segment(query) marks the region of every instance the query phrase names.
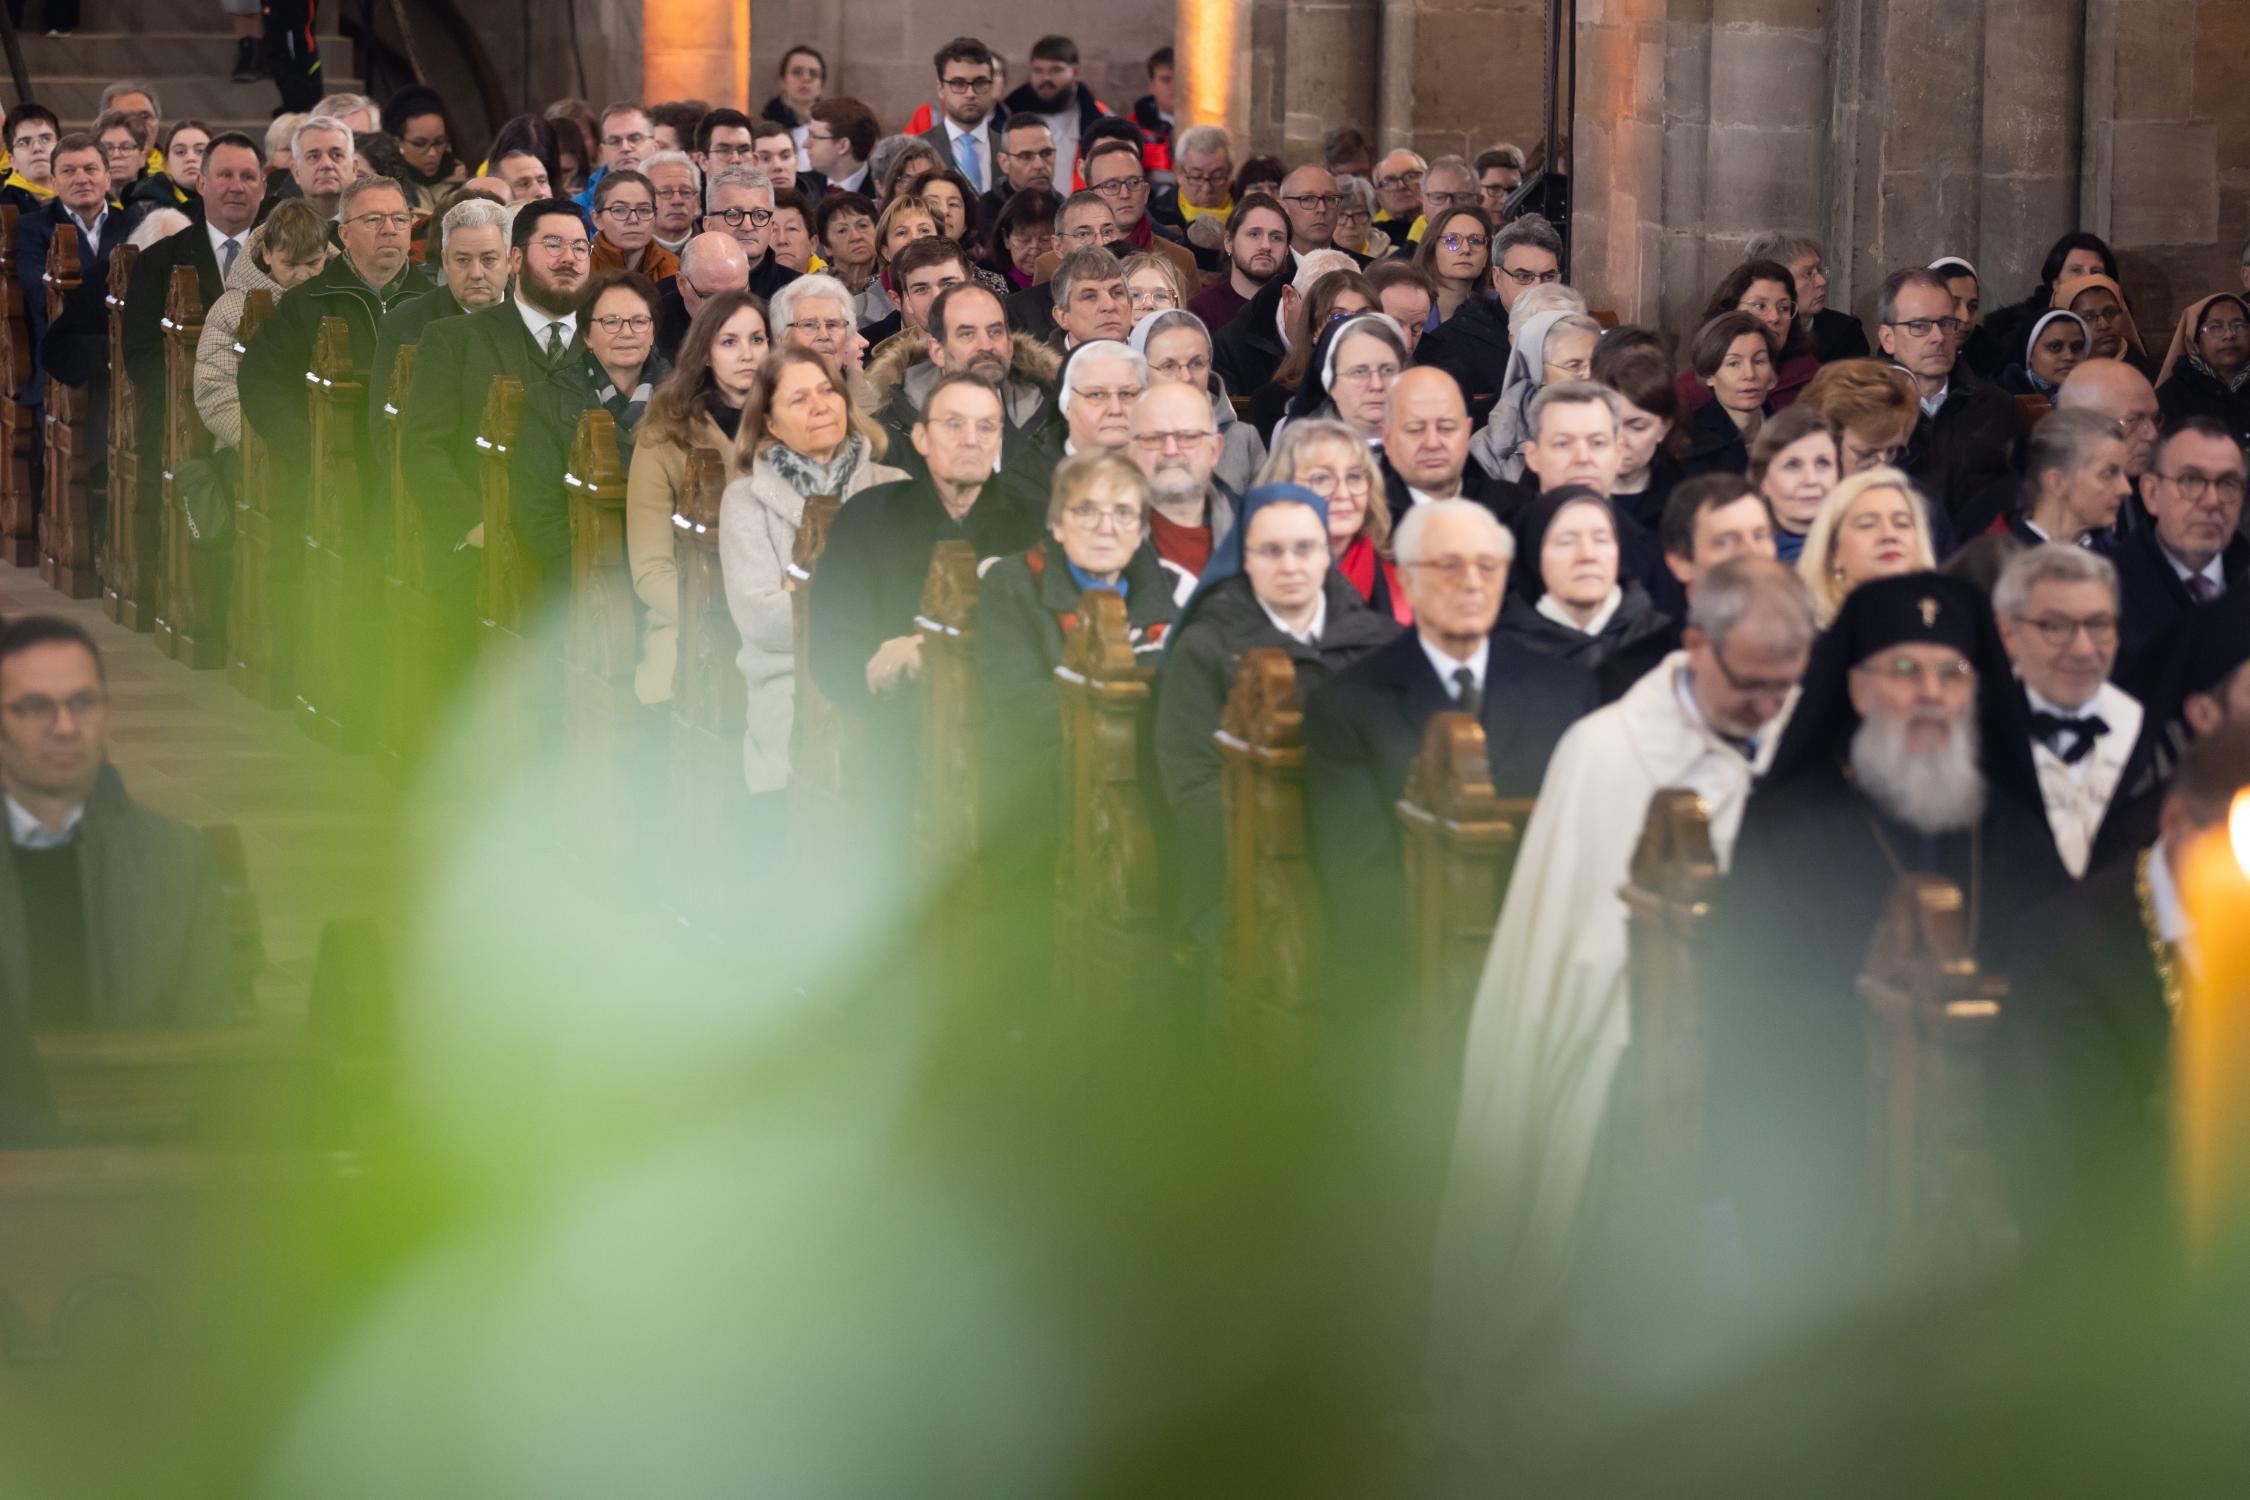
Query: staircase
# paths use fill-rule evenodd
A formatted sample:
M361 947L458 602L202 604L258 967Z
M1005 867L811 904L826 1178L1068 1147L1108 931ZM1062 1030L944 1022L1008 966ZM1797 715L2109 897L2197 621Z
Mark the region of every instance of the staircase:
M80 31L65 37L48 37L38 30L37 7L31 7L21 41L35 99L55 111L67 130L91 128L103 90L113 81L128 78L156 89L164 123L192 117L219 131L238 128L262 143L265 128L279 108L279 94L270 78L242 85L230 81L236 49L228 18L213 0L84 0ZM340 34L331 34L337 19L333 6L322 5L319 42L325 93L361 92L360 82L351 76L352 48Z

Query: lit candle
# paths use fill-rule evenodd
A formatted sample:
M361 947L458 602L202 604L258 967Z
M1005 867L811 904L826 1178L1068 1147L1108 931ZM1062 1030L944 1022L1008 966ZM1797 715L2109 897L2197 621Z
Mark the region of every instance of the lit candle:
M2210 829L2185 850L2180 886L2190 937L2178 959L2186 995L2175 1018L2173 1129L2174 1172L2191 1255L2202 1264L2242 1217L2250 1196L2250 790L2236 796L2225 829Z

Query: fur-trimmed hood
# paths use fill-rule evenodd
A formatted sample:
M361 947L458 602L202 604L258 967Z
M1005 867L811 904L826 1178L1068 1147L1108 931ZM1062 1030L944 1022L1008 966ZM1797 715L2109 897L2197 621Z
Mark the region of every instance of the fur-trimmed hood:
M924 336L908 337L902 334L886 341L869 362L866 377L882 402L887 403L916 367L929 365L928 342ZM1011 335L1013 353L1007 377L1009 385L1036 386L1044 393L1051 393L1060 375L1062 362L1059 352L1019 330ZM1009 403L1012 417L1016 403L1011 392ZM934 374L921 378L934 381Z

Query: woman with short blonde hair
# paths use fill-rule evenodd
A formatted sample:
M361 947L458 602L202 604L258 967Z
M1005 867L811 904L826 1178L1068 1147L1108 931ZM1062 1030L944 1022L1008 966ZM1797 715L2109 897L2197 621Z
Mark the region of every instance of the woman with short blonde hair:
M1936 565L1927 512L1928 503L1902 471L1884 467L1866 470L1841 482L1830 492L1808 530L1796 568L1814 599L1817 621L1824 631L1835 619L1847 595L1860 584L1875 578L1934 569Z

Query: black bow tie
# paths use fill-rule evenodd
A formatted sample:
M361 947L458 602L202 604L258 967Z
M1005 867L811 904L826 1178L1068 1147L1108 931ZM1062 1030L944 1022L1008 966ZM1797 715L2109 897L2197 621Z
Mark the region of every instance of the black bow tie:
M2110 727L2098 714L2072 718L2036 710L2031 713L2031 727L2035 737L2052 745L2060 758L2067 764L2074 765L2091 752L2097 739L2110 732Z

